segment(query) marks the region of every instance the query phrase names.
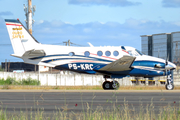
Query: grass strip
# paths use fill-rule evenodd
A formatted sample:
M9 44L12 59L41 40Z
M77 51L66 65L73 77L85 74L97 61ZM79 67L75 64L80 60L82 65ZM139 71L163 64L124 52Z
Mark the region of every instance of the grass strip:
M149 106L148 103L145 109L141 106L139 106L140 110L136 110L136 109L132 107L130 108L128 103L129 102L124 100L124 104L121 106L117 106L116 103L112 103L113 109L108 108L104 109L102 106L98 106L95 110L89 108L89 104L86 105L88 106L84 106L82 107L87 108L81 112L76 112L78 113L73 112L73 110L69 110L69 111L58 108L53 113L49 114L46 113L43 108L35 108L35 111L30 111L32 110L26 111L21 111L7 112L5 108L1 107L0 112L0 120L180 120L180 106L173 106L169 105L159 109L155 111L153 103L152 102ZM65 107L67 107L66 104Z
M0 89L8 89L23 90L103 90L102 86L45 86L29 85L0 85ZM122 86L117 90L166 90L165 87L166 86ZM174 90L180 90L180 86L175 86Z

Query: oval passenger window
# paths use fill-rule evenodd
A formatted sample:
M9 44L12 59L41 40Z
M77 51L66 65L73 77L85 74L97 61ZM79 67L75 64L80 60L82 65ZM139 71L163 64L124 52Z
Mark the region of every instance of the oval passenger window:
M106 51L105 54L106 56L110 56L111 54L111 52L110 51Z
M74 56L76 54L74 52L70 52L69 55L70 56Z
M102 56L103 55L102 51L98 51L97 54L98 56Z
M118 56L119 54L119 52L118 51L114 51L113 54L114 56Z
M86 57L89 57L90 53L89 51L85 51L84 54Z

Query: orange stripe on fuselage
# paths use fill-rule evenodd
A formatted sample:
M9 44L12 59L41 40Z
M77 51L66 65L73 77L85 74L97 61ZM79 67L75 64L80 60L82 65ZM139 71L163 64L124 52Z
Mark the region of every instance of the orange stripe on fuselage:
M83 60L78 60L76 61L70 61L73 62L85 62L96 63L100 63L102 62L95 61Z
M101 57L107 58L115 60L118 60L115 58L113 58L105 56L99 56ZM97 54L91 53L89 54L98 56Z

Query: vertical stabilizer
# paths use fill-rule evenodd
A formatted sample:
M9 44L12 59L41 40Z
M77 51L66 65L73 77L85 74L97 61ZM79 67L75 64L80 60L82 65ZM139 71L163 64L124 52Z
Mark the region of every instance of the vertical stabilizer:
M8 31L12 46L14 51L14 55L17 56L21 57L25 52L36 48L38 45L38 40L37 42L34 38L27 30L22 24L19 20L5 19L6 25Z

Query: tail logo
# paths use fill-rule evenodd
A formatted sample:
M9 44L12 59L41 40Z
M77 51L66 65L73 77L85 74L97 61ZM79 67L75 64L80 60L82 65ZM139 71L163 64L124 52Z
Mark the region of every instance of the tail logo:
M15 38L24 38L23 32L22 31L22 27L19 26L19 28L12 28L13 32L12 31L12 36L13 40Z
M13 28L13 30L22 30L22 27L19 26L19 28Z

